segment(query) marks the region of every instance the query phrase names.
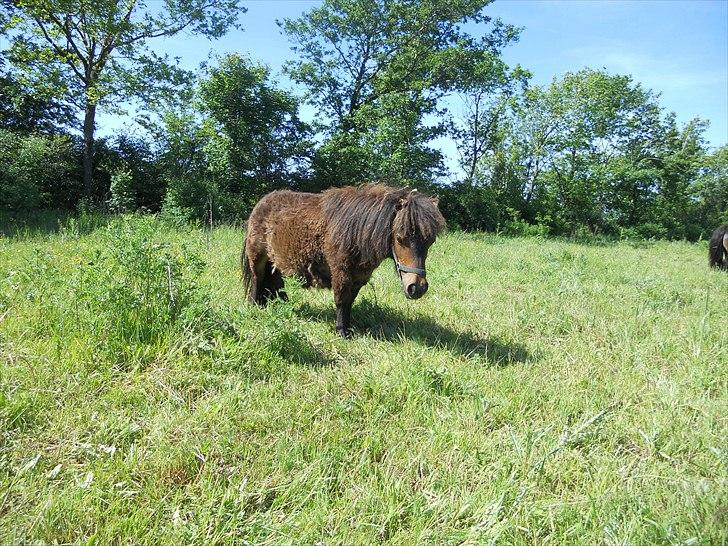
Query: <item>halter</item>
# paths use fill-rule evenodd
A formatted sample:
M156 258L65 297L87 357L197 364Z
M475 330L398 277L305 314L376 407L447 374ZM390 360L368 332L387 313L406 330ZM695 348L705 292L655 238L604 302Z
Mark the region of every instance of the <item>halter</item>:
M395 253L394 249L394 245L392 245L392 254L398 274L400 274L400 278L402 272L413 273L423 277L427 276L426 275L426 270L423 268L419 268L407 266L400 263Z
M424 268L419 268L402 265L398 259L395 253L394 249L394 245L392 245L392 254L396 269L401 279L401 273L404 272L409 273L413 273L423 277L427 274ZM417 192L417 189L410 190L410 194Z

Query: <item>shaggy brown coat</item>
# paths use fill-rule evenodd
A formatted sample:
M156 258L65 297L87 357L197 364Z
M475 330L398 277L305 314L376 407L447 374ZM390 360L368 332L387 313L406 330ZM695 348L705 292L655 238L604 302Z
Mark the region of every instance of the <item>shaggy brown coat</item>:
M271 192L261 199L251 213L241 259L245 288L251 302L262 305L272 298L287 298L283 288L283 276L297 276L306 287L333 288L337 312L336 331L343 336L349 336L351 306L359 291L368 281L372 273L384 259L395 255L404 269L419 268L422 274L399 270L401 283L406 297L416 299L428 289L424 272L426 253L446 223L437 207L437 200L415 191L378 185L360 187L333 188L318 194L284 191Z

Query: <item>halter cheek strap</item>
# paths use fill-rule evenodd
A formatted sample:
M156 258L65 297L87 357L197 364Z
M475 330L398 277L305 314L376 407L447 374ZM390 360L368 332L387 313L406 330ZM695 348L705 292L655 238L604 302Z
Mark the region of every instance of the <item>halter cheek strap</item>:
M411 267L406 265L401 264L396 255L393 246L392 249L392 254L395 264L397 272L400 274L403 272L409 273L413 273L423 277L426 275L426 269L422 268Z

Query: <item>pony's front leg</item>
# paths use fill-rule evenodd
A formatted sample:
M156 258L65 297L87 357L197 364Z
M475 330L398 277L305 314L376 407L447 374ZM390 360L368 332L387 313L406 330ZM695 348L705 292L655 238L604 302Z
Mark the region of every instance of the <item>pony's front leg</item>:
M335 294L336 310L337 310L336 317L336 333L345 338L351 337L350 323L351 321L351 311L353 300L350 296L343 295L337 298Z
M353 282L350 276L344 272L338 271L332 275L332 286L336 308L336 332L341 336L347 338L351 336L350 324L351 320L351 310L354 299L356 295Z
M336 332L343 337L347 338L351 337L351 333L350 326L352 305L362 287L366 283L359 281L353 281L350 277L344 276L339 284L336 280L336 275L332 279L332 284L337 311L336 320Z

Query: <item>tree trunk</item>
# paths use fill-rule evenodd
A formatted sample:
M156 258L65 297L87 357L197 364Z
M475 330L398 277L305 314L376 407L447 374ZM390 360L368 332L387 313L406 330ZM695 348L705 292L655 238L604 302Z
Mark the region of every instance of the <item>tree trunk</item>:
M86 102L83 130L83 175L84 197L90 200L93 196L93 174L94 170L93 157L94 132L95 126L95 120L96 104L89 101Z

